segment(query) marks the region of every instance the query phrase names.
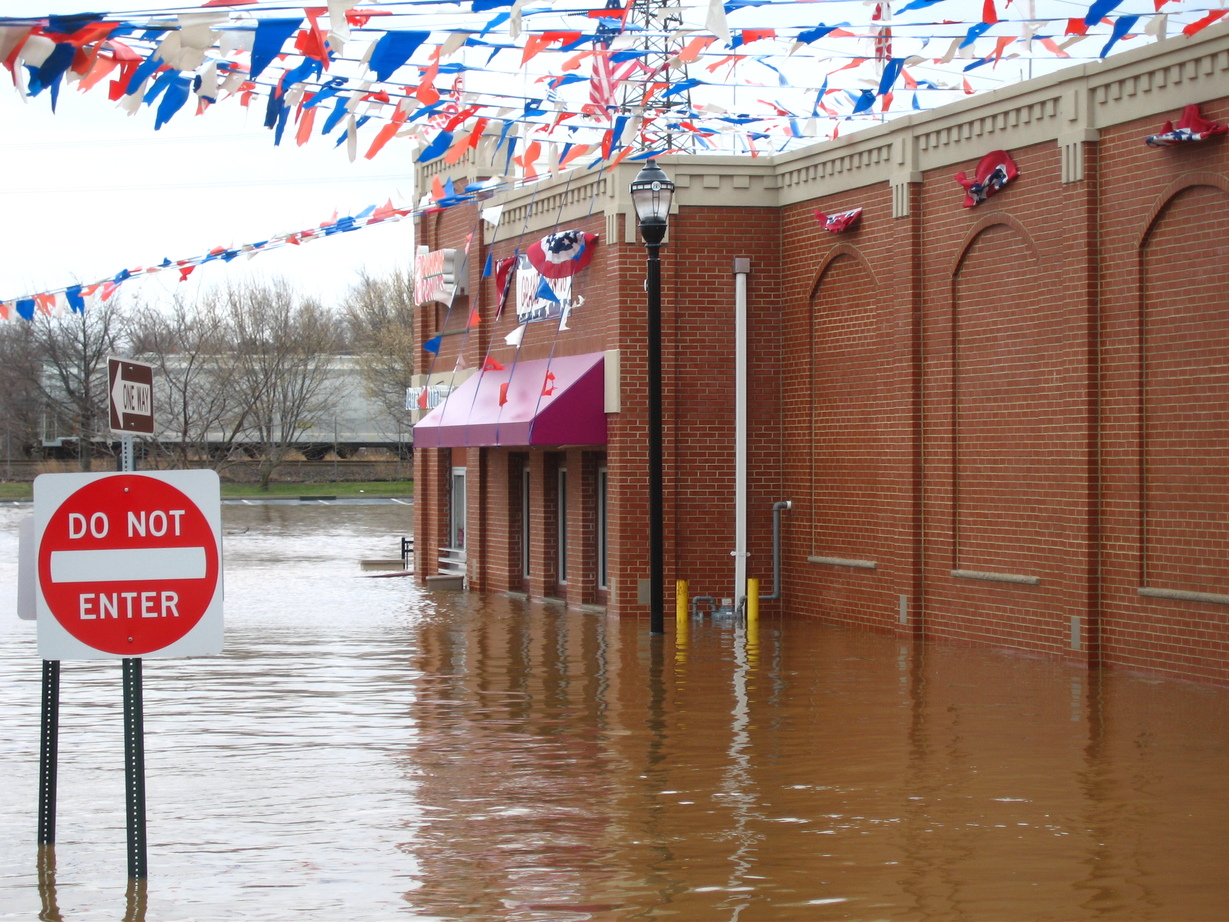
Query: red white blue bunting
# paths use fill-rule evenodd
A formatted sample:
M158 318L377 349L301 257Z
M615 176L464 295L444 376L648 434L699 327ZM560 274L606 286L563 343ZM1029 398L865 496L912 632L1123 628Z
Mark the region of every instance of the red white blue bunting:
M140 114L159 129L177 119L207 117L214 106L239 106L258 112L274 144L329 144L369 160L397 146L419 163L441 162L445 170L471 155L493 165L497 183L526 182L570 168L600 168L648 154L650 136L677 151L758 155L791 149L920 109L928 109L1044 71L1174 35L1193 36L1226 16L1220 6L1182 0L1096 0L1086 6L1047 0L1013 4L1008 0L827 0L823 4L780 0L682 0L677 24L642 18L630 0L546 1L528 7L523 0L319 0L314 4L208 0L131 13L103 12L64 16L0 17L0 60L16 93L58 109L68 90L106 96L121 113ZM468 197L437 180L420 208L448 207ZM1181 122L1155 136L1157 144L1181 143L1207 132ZM67 288L61 293L72 310L83 296ZM647 47L671 48L669 57L654 56Z

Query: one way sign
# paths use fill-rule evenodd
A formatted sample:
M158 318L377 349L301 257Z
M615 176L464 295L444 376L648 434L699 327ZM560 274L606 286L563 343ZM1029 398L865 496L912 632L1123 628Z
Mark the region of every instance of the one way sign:
M153 366L146 363L111 357L108 361L110 408L110 428L116 433L153 435L154 430L153 399Z

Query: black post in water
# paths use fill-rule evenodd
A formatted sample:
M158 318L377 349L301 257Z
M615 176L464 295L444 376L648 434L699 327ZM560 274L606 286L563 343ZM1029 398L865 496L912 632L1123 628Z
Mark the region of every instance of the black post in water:
M38 831L38 842L40 846L53 845L55 841L56 821L60 661L44 660L42 679L42 704Z
M661 320L660 237L641 225L648 256L646 269L648 301L648 440L650 599L650 633L664 634L664 521Z
M147 878L147 857L142 684L142 660L138 658L124 658L123 664L124 723L125 737L126 787L129 880L143 880Z
M650 634L664 633L664 512L661 323L661 282L660 249L668 228L668 218L675 186L657 164L655 159L650 158L629 187L641 234L648 251L646 285L648 300L647 332L648 388L648 454Z

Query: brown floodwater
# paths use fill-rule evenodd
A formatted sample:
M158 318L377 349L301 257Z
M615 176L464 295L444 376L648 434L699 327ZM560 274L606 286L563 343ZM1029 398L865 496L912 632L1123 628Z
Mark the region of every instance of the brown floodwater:
M734 621L697 621L653 639L645 623L496 596L429 593L403 578L364 578L360 558L394 556L411 519L405 505L282 504L225 506L226 650L221 657L144 663L150 877L142 894L127 888L120 671L118 663L63 664L57 845L40 865L36 836L40 665L31 624L15 618L16 527L30 507L0 507L0 572L8 589L0 604L0 918L200 920L741 920L1229 919L1229 691L1116 672L1095 676L1065 664L961 647L915 644L806 622L765 618L753 633Z

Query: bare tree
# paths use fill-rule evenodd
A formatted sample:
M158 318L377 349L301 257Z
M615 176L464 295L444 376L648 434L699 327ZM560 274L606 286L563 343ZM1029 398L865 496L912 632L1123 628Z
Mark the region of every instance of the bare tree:
M121 303L118 298L97 303L84 312L68 314L58 317L38 313L30 323L33 349L42 363L38 370L31 369L33 381L51 411L59 414L67 427L69 436L77 440L80 471L89 471L96 440L107 446L110 440L107 412L107 358L120 348L123 322Z
M364 394L378 410L380 416L375 421L387 438L396 435L398 443L402 433L409 431L409 414L406 408L406 390L411 386L414 369L413 321L415 308L412 273L399 267L383 278L373 277L364 270L345 298L343 308L350 336L350 344L358 360L359 378Z
M260 449L260 489L267 489L272 474L284 461L293 444L302 441L304 434L335 414L341 395L330 372L338 337L337 319L311 298L301 298L283 282L275 281L229 288L224 294L226 319L232 341L231 386L242 399L245 438Z
M35 349L32 325L24 322L0 324L0 435L3 439L6 461L14 456L25 457L32 455L40 448L43 399L37 383L42 370Z
M170 454L177 465L185 468L198 461L220 470L232 459L236 439L247 425L249 406L234 381L236 370L224 297L215 292L207 292L200 300L190 305L177 298L169 310L146 305L135 312L130 324L133 353L155 365L159 432L153 443Z

